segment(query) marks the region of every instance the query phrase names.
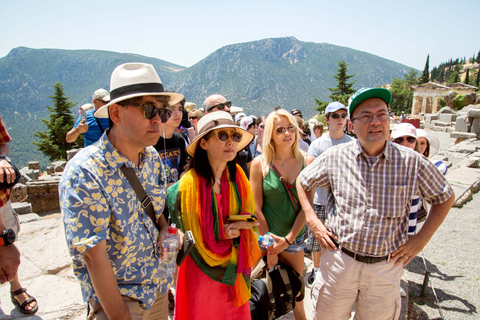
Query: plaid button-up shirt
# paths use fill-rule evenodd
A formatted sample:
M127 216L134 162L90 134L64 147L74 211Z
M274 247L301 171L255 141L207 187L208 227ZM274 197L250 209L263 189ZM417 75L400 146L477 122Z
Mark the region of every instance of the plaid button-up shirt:
M0 145L3 145L11 141L11 138L8 133L0 116ZM10 199L11 189L6 189L8 190L0 190L0 207L3 207L8 201Z
M309 191L317 186L329 188L326 207L327 213L326 227L337 235L341 245L354 252L376 256L388 255L401 245L407 241L408 219L412 198L417 194L433 205L441 204L450 198L453 192L449 183L436 167L425 157L410 149L387 142L383 151L376 157L370 157L365 154L358 141L353 141L329 149L301 172L298 178L305 190Z

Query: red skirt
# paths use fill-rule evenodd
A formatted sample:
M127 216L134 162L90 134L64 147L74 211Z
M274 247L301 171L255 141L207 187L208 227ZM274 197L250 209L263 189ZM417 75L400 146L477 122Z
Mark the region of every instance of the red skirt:
M248 302L239 307L234 306L233 301L228 301L230 295L230 286L215 281L203 273L190 256L187 257L179 268L178 273L176 290L174 320L213 320L217 319L222 320L247 320L251 319L249 303Z

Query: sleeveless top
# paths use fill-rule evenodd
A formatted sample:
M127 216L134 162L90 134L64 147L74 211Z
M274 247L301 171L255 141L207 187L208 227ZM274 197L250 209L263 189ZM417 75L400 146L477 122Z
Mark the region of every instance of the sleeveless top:
M285 188L277 174L276 174L271 167L269 171L263 180L263 204L262 211L268 224L270 232L281 237L287 236L293 226L296 216L289 196ZM298 199L296 184L296 179L295 179L292 190L294 195ZM305 231L305 225L296 237L304 236ZM303 163L301 171L305 166Z

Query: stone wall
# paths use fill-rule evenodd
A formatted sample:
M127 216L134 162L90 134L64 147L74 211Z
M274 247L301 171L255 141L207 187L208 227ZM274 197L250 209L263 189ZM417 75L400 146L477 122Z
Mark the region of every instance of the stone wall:
M32 204L32 212L39 213L60 209L59 200L59 195L58 190L59 180L53 180L51 181L32 181L27 183L27 197L26 201Z
M65 161L59 161L54 163L49 167L54 169L53 172L42 173L38 162L29 162L28 167L21 168L22 177L19 183L12 189L11 202L18 205L27 203L31 205L31 212L42 213L60 209L59 200L58 187L63 169L66 163Z

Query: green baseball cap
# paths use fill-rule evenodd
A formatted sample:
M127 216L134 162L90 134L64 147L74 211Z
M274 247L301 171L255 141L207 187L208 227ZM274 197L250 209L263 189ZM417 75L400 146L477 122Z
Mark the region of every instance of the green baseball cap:
M382 88L371 88L363 87L352 95L349 100L349 113L352 114L355 108L361 103L366 100L370 98L377 98L381 99L386 102L387 106L391 103L392 98L392 94L388 89Z

